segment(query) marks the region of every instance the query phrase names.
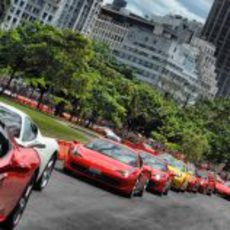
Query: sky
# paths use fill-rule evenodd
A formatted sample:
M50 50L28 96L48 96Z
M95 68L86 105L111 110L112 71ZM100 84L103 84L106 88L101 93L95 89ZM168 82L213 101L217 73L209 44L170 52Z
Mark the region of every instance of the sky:
M173 14L178 14L193 20L193 19L198 21L204 23L208 15L210 9L214 0L127 0L128 4L128 9L133 12L141 16L154 14L164 16L162 15ZM111 0L104 0L104 3L110 3L113 1Z

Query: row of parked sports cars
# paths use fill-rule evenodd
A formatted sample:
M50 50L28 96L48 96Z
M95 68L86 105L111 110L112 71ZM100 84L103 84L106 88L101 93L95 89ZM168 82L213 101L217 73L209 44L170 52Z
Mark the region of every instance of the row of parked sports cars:
M85 145L74 142L72 145L64 163L64 170L66 171L98 181L121 192L125 195L131 197L135 195L142 196L146 190L163 195L167 195L170 189L183 192L187 191L196 193L198 192L211 195L218 190L228 196L230 196L230 184L222 182L213 171L197 170L193 164L187 164L175 158L167 153L158 154L149 146L144 143L137 143L135 144L125 140L122 144L105 139L96 139Z
M211 195L216 189L230 196L230 184L217 183L214 173L198 170L192 165L188 165L166 153L158 154L149 146L144 143L134 143L127 141L121 144L107 139L94 139L87 144L83 144L73 141L64 162L64 170L99 182L116 190L128 197L138 196L142 196L146 190L157 193L161 195L166 195L171 188L181 191L201 192ZM43 136L34 122L24 113L14 108L3 103L0 103L0 227L7 229L12 229L17 225L21 218L30 195L33 189L42 190L47 186L57 158L59 149L57 141Z

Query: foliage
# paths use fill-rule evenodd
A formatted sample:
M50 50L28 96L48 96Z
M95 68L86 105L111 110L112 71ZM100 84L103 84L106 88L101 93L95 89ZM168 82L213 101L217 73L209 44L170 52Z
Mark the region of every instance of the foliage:
M179 107L173 100L160 94L149 85L136 80L133 69L119 63L115 60L107 45L97 42L92 42L78 33L68 30L62 30L35 22L26 24L11 30L0 32L0 73L14 77L22 77L28 81L30 87L39 89L40 95L39 103L42 103L44 94L50 94L56 106L56 115L62 115L63 111L67 110L72 114L71 119L75 116L93 123L100 119L108 121L113 126L122 130L126 129L134 133L140 133L161 143L171 150L183 152L193 161L205 159L215 162L227 161L230 165L230 99L221 99L210 101L200 101L195 105L183 108Z

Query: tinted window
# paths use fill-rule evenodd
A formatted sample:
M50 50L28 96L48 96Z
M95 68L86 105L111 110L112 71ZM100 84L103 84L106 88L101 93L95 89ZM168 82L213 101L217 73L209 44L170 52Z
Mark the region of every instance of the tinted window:
M169 164L170 164L170 165L174 163L175 159L175 157L174 159L171 155L167 154L162 154L158 156L158 158L164 160Z
M17 114L6 108L2 106L0 106L0 118L1 122L3 122L6 126L11 134L16 137L19 138L20 134L22 121L21 122L21 117Z
M10 148L10 144L8 139L4 136L2 132L0 130L0 157L1 157L5 156L8 152Z
M116 145L110 142L108 142L104 140L95 140L91 142L88 144L84 146L87 148L93 150L109 157L119 161L125 164L136 167L138 166L138 159L136 153L129 150L129 149L119 145Z
M30 119L26 118L25 117L24 130L22 140L23 142L27 142L32 141L35 139L36 139L38 133L38 129L37 127Z
M152 156L151 155L144 152L143 152L140 154L142 159L143 159L144 164L153 168L156 169L164 171L167 171L167 168L166 164L165 164L156 158Z
M226 186L230 188L230 182L228 182L224 184L226 185Z
M173 164L171 165L182 171L183 172L187 172L187 168L186 167L182 162L178 161L175 160Z

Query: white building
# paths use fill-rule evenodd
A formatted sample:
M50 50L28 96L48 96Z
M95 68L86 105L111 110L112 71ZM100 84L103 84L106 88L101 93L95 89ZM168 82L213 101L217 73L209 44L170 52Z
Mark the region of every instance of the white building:
M160 24L151 22L131 14L130 15L124 14L120 11L116 11L107 7L103 7L100 15L94 24L90 34L90 38L105 42L110 45L118 61L131 67L135 70L137 78L151 84L162 91L171 95L180 103L192 103L200 97L214 98L216 91L216 79L215 68L214 47L202 40L193 38L190 44L186 43L182 43L175 31Z
M37 20L45 24L49 24L63 28L68 28L79 31L83 33L88 33L92 21L99 12L102 0L12 0L10 9L6 12L6 16L1 26L4 29L9 29L18 25L22 22L27 20L32 21Z
M200 36L203 27L202 23L192 20L192 21L179 15L173 15L159 16L153 15L147 19L151 21L151 22L156 23L163 26L163 27L167 28L178 37L178 41L181 42L190 42L191 38L194 36Z

